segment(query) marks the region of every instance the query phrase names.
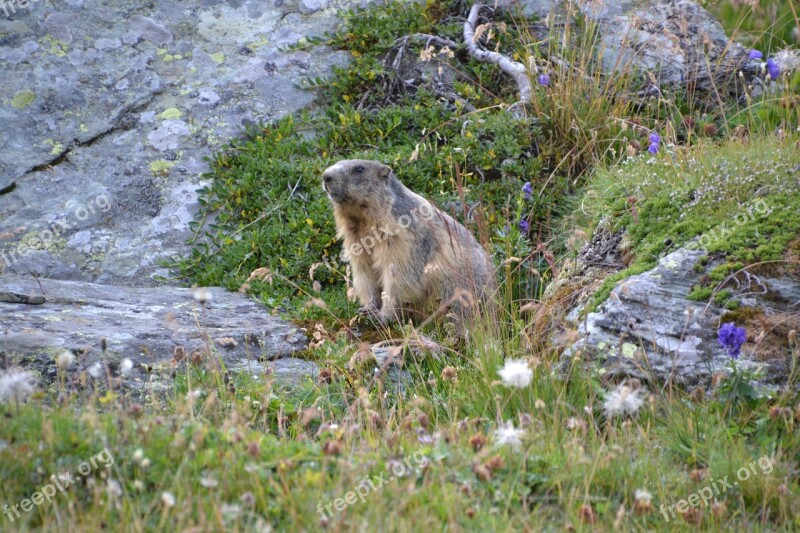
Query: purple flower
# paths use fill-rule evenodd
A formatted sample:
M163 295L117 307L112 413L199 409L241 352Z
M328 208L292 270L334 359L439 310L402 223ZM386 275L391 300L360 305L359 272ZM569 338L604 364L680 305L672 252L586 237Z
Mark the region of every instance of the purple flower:
M654 132L652 133L651 133L649 137L649 143L654 144L658 145L661 141L661 139L658 133Z
M747 334L745 328L738 327L733 323L725 323L718 329L718 338L719 342L727 351L729 356L736 360L740 353L741 347L746 340Z
M531 196L532 191L532 187L530 182L528 182L522 187L522 191L526 200L529 200Z
M543 86L548 86L550 83L550 77L547 73L543 73L538 76L538 83Z
M527 234L530 228L529 222L525 219L521 219L519 222L519 228L522 233Z
M752 49L754 50L750 50L749 54L749 58L754 60L758 60L763 58L763 53L758 50Z
M771 58L767 60L766 65L767 71L771 79L777 80L780 75L780 68L776 62Z
M649 152L654 155L658 153L659 149L659 144L654 142L651 142L648 149Z

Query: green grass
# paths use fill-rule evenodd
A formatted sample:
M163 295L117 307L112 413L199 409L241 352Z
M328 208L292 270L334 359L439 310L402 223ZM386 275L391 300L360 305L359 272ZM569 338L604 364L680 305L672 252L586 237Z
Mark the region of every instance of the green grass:
M166 528L247 531L267 523L277 530L317 529L322 521L318 510L355 490L364 479L382 476L391 482L326 519L332 530L356 530L369 525L395 531L417 531L421 528L468 530L577 529L686 530L685 518L666 519L661 511L722 478L737 480L737 470L766 455L771 462L714 499L728 510L699 506L706 529L796 529L799 496L794 466L800 457L800 443L795 437L800 415L796 393L754 402L744 410L719 395L698 399L675 390L654 390L635 418L607 418L602 405L608 386L576 366L560 378L546 353L534 362L534 381L524 389L511 389L497 382L503 350L476 341L468 359L451 356L440 362L429 356L406 358L413 380L403 394L374 375L371 368L347 371L340 345L319 348L333 374L332 383L307 381L287 390L264 376L237 375L228 385L204 365L178 369L174 391L140 405L123 391L111 397L63 390L56 404L57 386L25 405L2 407L4 422L0 429L0 501L13 505L48 483L51 474L76 472L79 464L107 448L114 460L110 469L101 468L12 523L4 516L4 529L83 530L102 528L146 531ZM492 445L491 434L506 419L526 426L520 450ZM652 507L636 501L636 489L652 494ZM392 464L408 460L403 477L392 477ZM457 368L456 380L448 379L445 365ZM476 452L472 444L488 437L486 446ZM166 505L164 491L175 497L175 506ZM187 396L188 386L199 395Z
M796 135L783 137L767 136L744 142L735 139L721 144L706 144L690 150L667 150L656 157L646 156L595 173L586 190L581 215L572 219L590 233L601 219L614 231L624 229L629 237L633 259L625 270L608 278L594 297L594 305L587 307L587 312L605 299L617 281L652 268L663 256L684 246L700 249L723 264L708 270L706 285L695 288L691 295L696 300L707 300L714 291L715 286L746 265L784 260L789 261L787 253L800 234L800 185L796 174L800 159Z
M320 94L320 109L258 127L214 157L190 256L172 261L188 283L240 288L256 268L269 267L272 281L249 281L249 292L273 310L317 332L316 345L300 355L317 363L329 379L305 379L289 387L268 375L220 374L213 350L206 360L175 367L169 391L137 393L61 370L57 380L21 404L0 404L0 504L14 505L51 482L50 475L74 473L84 461L107 449L114 460L12 522L3 514L0 530L251 531L423 531L609 531L681 531L694 529L791 531L799 529L800 398L795 367L783 388L768 397L755 397L736 376L716 378L706 391L654 386L634 416L612 416L603 405L616 385L579 362L562 362L546 338L534 335L520 305L538 298L579 235L591 236L600 221L627 232L631 248L629 268L609 277L593 301L602 301L617 280L651 268L660 257L695 238L706 236L706 284L694 288L692 296L729 306L728 293L714 289L733 269L797 253L798 211L797 78L762 99L705 103L668 90L641 108L608 93L624 94L635 81L623 75L606 76L597 70L596 32L585 25L570 29L576 43L566 51L574 72L552 71L552 84L535 88L530 117L514 120L506 111L516 98L510 82L493 66L474 63L458 48L449 64L459 73L453 102L424 89L386 96L376 88L394 80L380 59L405 33L432 33L460 41L459 1L410 5L392 1L370 11L350 14L340 32L323 41L351 53L354 61L327 80L308 80ZM454 339L446 325L425 329L442 349L411 348L419 333L411 326L391 332L404 343L405 386L382 374L346 325L357 307L345 298L346 265L340 262L330 207L318 181L322 170L337 159L370 157L389 163L408 186L442 205L475 204L481 216L463 219L492 250L501 284L502 317L486 317L467 342ZM494 26L494 45L516 59L546 67L553 42L536 43L511 17ZM740 26L765 53L778 42L755 20L739 21L722 1L718 7L729 30ZM534 374L530 384L517 390L501 383L498 369L510 358L526 359ZM525 431L519 448L493 445L493 435L508 420ZM670 507L695 498L716 488L713 500L672 518ZM771 209L723 234L721 228L762 201ZM353 501L361 482L382 477L390 482ZM645 152L652 131L664 138L657 156ZM365 329L363 340L384 340L390 332ZM788 359L797 363L800 348L790 339ZM742 307L731 312L740 321L756 311ZM529 181L535 193L525 200L520 187ZM520 219L531 222L531 231L519 231ZM335 509L324 521L318 510ZM407 53L421 54L418 42Z

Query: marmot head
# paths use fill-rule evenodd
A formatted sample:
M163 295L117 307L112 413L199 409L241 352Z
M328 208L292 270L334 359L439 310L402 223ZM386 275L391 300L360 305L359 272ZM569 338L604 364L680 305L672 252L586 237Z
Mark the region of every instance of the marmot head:
M390 179L392 175L391 168L377 161L365 160L343 160L326 169L322 174L323 188L333 202L339 204L364 204L386 197Z

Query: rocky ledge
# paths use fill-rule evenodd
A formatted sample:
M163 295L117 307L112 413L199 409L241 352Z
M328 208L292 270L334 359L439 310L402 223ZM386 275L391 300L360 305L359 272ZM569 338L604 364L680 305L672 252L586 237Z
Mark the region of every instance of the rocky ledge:
M227 368L262 374L269 365L276 376L289 375L293 380L317 374L315 363L293 358L293 354L306 349L307 341L303 332L282 320L271 316L265 308L244 295L220 289L191 289L171 287L147 288L130 288L79 282L6 275L0 278L0 367L19 364L39 370L48 382L56 377L56 356L68 349L75 357L75 372L90 368L98 362L106 363L113 376L120 372L120 361L127 358L133 363L129 383L140 383L147 380L148 369L173 367L185 360L203 362L221 359Z
M748 327L748 340L737 363L737 367L761 370L766 381L777 381L787 373L788 338L791 331L800 329L800 319L797 312L800 307L800 279L788 276L774 277L753 274L743 271L729 280L724 287L731 291L728 301L735 301L738 306L733 312L713 303L688 299L692 289L716 263L712 262L701 268L697 263L706 255L704 251L683 248L665 256L654 269L618 282L606 301L594 311L584 315L582 305L575 306L566 318L582 337L564 352L570 358L578 356L600 362L605 372L647 379L653 378L689 386L704 383L714 374L730 370L730 357L716 339L720 323L733 322Z

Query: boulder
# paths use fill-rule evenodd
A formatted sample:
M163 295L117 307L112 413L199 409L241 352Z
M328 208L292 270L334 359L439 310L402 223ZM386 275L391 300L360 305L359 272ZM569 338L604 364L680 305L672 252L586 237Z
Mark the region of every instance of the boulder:
M296 378L317 373L315 363L291 358L308 347L305 334L293 325L269 314L265 307L242 294L218 288L196 290L176 287L128 288L81 282L6 275L0 277L0 367L19 365L39 370L45 378L54 379L56 372L55 357L67 349L76 357L76 370L86 369L98 362L106 362L115 374L122 360L128 358L134 363L133 377L145 378L146 368L173 368L186 361L209 365L220 359L227 368L262 374L269 363L278 374L289 374Z

